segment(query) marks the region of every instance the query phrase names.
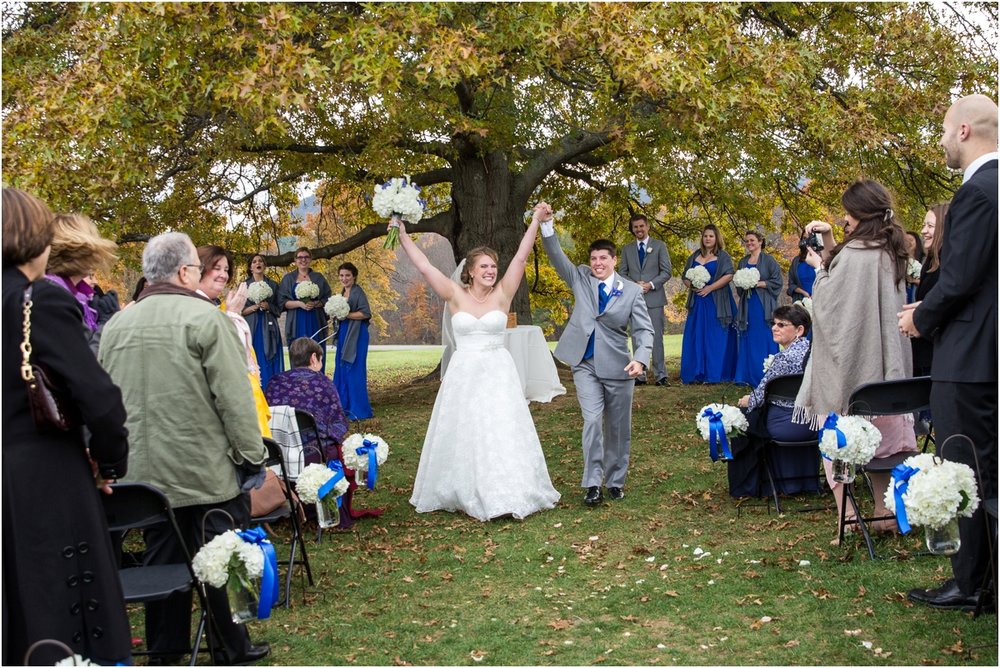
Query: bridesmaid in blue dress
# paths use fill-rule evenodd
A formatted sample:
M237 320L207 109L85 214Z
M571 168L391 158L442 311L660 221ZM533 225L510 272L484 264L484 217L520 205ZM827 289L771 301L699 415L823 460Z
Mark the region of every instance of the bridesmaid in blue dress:
M344 410L350 420L361 420L373 417L367 389L367 356L369 344L369 322L371 318L371 312L367 296L361 287L356 284L358 269L353 263L345 262L338 267L338 277L343 287L341 293L347 301L350 311L345 320L340 321L337 334L336 363L334 374L334 381Z
M736 288L739 300L736 322L738 337L738 350L735 382L756 387L764 376L763 361L770 355L775 354L780 350L772 335L770 321L783 285L783 276L777 261L763 250L765 242L763 234L756 231L747 231L744 242L747 253L739 262L738 268L756 268L761 276L755 288L748 290Z
M271 297L258 303L248 299L241 313L251 329L253 347L260 371L261 388L266 388L271 377L284 371L284 353L278 321L281 311L278 305L279 284L264 274L266 266L264 255L256 254L250 259L248 276L244 281L248 287L254 282L265 282L272 291Z
M295 254L296 269L284 275L279 286L278 295L278 307L286 313L285 331L287 342L300 337L309 337L321 344L323 351L322 370L325 374L327 326L328 319L324 309L325 303L332 294L332 290L324 276L318 272L311 270L311 251L305 247L300 247ZM310 280L319 287L319 295L315 299L301 300L295 294L296 284Z
M800 236L799 255L792 259L788 274L788 283L787 294L792 298L793 302L798 302L807 297L811 297L813 284L816 277L816 270L804 261L807 253L807 247L804 243L805 235Z
M904 239L907 251L911 259L922 264L925 259L925 254L921 235L913 231L906 231L906 236ZM909 304L916 301L916 294L920 281L919 277L911 278L907 271L906 284L906 303Z
M731 257L723 250L723 241L718 229L713 223L703 229L700 249L691 254L685 265L683 282L690 289L687 302L688 313L682 342L681 379L683 383L715 383L732 381L735 370L737 344L735 330L732 326L736 308L729 285L734 271ZM686 276L687 271L696 266L702 266L710 273L711 281L701 289L695 290Z

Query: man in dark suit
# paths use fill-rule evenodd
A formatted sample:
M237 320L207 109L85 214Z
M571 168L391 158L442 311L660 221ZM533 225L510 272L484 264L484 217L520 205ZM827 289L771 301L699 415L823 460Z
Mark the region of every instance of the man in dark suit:
M621 275L640 286L653 326L653 341L652 368L655 378L656 385L667 386L668 382L664 359L663 333L664 327L664 308L666 304L665 285L671 276L671 263L668 250L664 242L649 237L649 225L644 215L636 214L631 217L630 229L636 239L636 244L628 244L622 249L620 271ZM645 374L636 379L636 384L644 384L647 380ZM637 339L633 334L633 349L637 346Z
M963 184L954 196L947 215L940 259L940 278L921 303L912 304L900 314L900 330L909 336L930 338L934 341L931 405L939 453L975 468L971 451L974 447L982 475L981 499L997 497L997 431L998 409L997 376L997 310L998 292L997 269L998 200L997 103L983 95L973 95L959 99L945 114L941 144L945 150L948 168L964 170ZM952 558L953 578L934 590L914 589L909 594L910 600L938 608L973 610L990 571L990 550L982 506L971 518L959 520L961 548ZM971 438L972 448L960 440L946 441L957 433Z

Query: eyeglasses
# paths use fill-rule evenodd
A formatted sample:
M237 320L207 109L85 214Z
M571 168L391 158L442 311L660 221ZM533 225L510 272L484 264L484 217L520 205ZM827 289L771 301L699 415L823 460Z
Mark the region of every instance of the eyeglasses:
M770 325L773 329L773 327L783 328L789 326L793 326L792 323L786 322L775 321L771 321Z
M310 260L312 256L306 255L300 255L295 257L296 260Z
M199 272L203 272L204 270L204 265L202 264L186 264L181 266L186 267L190 267L197 268Z

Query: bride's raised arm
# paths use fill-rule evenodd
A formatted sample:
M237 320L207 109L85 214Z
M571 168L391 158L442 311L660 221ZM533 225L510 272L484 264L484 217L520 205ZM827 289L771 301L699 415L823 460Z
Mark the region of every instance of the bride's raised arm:
M508 303L512 300L525 273L526 263L533 246L539 226L542 221L551 219L553 214L550 206L544 202L539 202L534 208L531 221L519 245L518 249L510 263L500 283L501 292Z
M416 245L406 232L404 224L401 220L398 225L399 229L400 244L407 256L423 276L434 292L445 301L451 301L457 284L430 263L423 252Z

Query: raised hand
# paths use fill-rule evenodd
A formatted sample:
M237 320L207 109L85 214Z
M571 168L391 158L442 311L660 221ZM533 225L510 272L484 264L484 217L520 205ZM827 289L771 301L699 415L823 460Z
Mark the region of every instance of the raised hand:
M247 293L248 287L245 282L241 282L237 288L229 292L226 299L226 310L232 313L241 314L245 306L247 299Z
M534 208L532 218L540 223L553 219L553 212L551 206L543 201L537 204Z

